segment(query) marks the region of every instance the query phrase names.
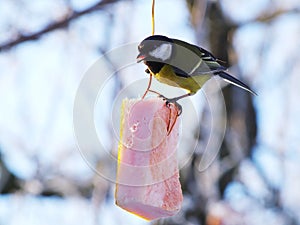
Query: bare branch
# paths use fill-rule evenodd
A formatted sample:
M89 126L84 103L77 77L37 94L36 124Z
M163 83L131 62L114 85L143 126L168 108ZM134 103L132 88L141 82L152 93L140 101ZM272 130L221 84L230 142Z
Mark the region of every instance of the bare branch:
M63 28L68 26L70 22L82 16L98 10L102 10L106 5L118 2L120 0L103 0L99 2L88 8L81 11L73 11L69 13L67 17L62 20L57 22L53 22L49 24L39 31L34 32L28 35L19 35L16 39L12 40L10 40L5 43L0 44L0 52L6 51L20 44L25 42L39 39L41 36L52 31Z

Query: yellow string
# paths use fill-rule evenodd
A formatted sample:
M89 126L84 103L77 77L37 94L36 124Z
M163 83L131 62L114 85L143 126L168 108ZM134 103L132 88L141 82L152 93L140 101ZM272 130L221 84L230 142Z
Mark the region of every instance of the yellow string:
M152 0L152 35L154 35L155 31L155 9L154 11L155 7L155 0Z
M152 0L152 35L154 35L155 31L155 15L154 10L155 12L154 8L155 10L155 0ZM151 86L152 80L152 75L153 75L151 71L150 72L150 76L147 89L146 90L142 97L143 100L147 94L148 93Z

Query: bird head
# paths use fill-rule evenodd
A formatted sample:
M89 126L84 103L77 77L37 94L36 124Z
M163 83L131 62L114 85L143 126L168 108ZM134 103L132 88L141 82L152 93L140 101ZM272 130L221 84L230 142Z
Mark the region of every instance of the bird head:
M146 61L152 61L165 62L171 59L172 54L173 50L172 39L169 38L165 36L159 35L152 35L154 36L150 36L145 39L138 45L138 49L139 53L137 57L137 62Z

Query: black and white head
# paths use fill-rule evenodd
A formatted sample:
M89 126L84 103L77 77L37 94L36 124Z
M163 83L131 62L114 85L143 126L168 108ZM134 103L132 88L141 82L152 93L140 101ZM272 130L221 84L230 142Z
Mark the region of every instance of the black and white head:
M165 62L171 59L171 58L173 51L173 40L165 36L159 35L154 35L148 37L141 42L138 47L139 53L137 57L137 61L139 62L144 61L154 61Z

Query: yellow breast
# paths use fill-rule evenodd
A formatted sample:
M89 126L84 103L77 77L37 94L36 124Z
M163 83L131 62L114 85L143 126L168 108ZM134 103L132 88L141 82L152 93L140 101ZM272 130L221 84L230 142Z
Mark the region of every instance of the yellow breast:
M198 75L187 77L185 77L177 76L174 72L171 66L167 65L165 65L160 71L159 73L155 74L154 75L156 79L160 82L171 86L178 87L182 88L187 90L193 94L197 92L203 85L205 82L211 78L211 74L203 75L203 74L196 76Z

